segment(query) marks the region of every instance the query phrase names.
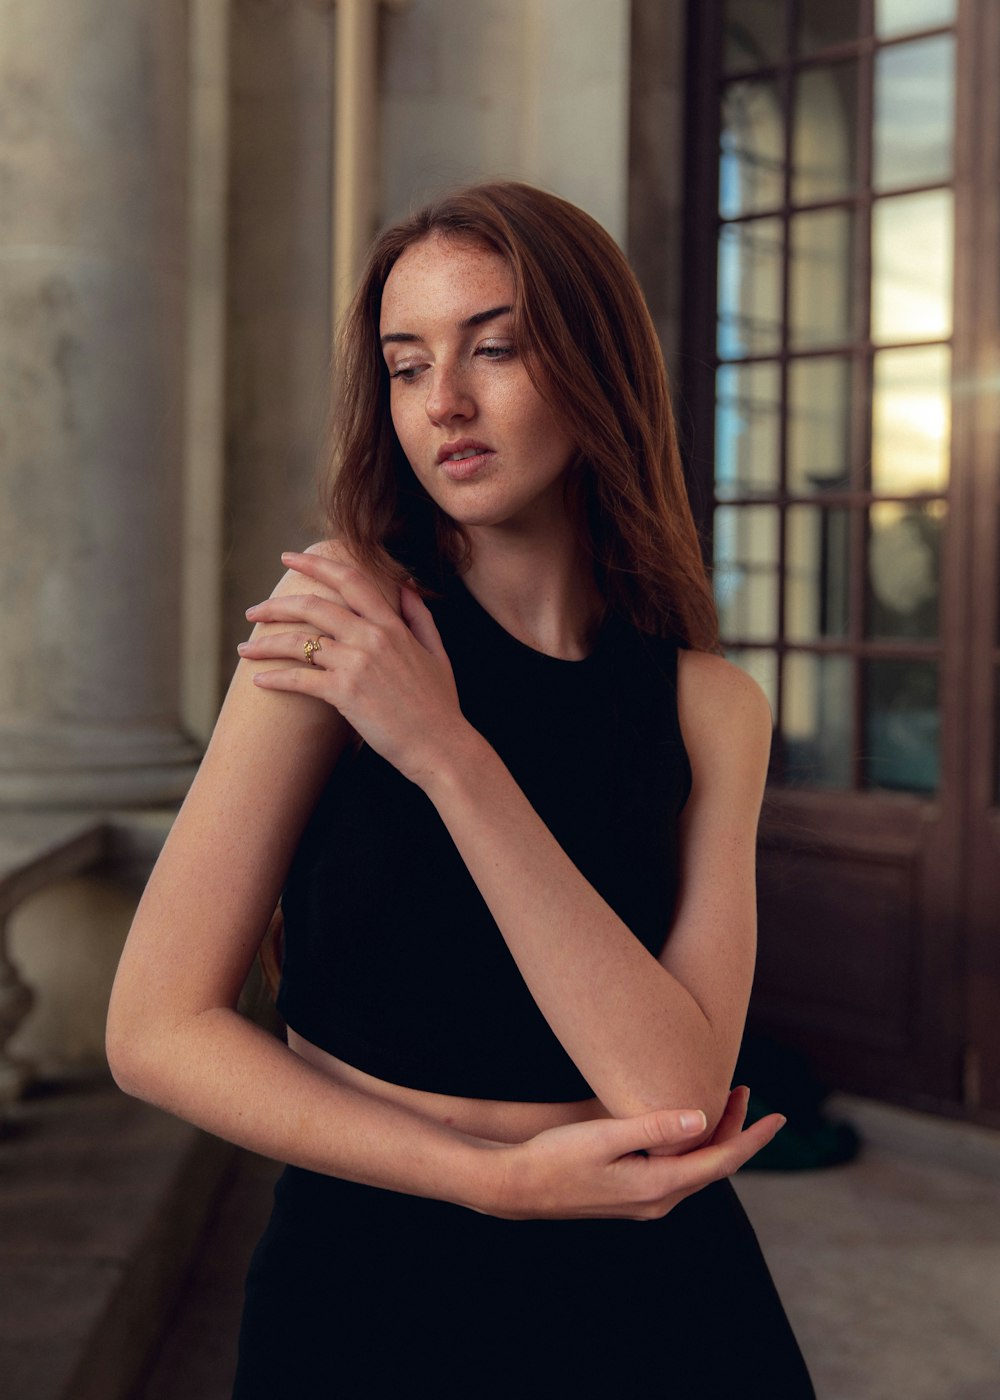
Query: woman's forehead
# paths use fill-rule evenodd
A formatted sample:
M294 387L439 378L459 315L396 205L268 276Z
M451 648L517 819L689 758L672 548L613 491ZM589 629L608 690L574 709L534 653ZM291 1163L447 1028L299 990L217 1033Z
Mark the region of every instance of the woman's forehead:
M402 324L406 319L454 324L479 311L501 305L513 305L513 278L506 260L497 252L477 240L452 236L432 235L405 248L389 273L382 294L380 334L416 330L416 325Z

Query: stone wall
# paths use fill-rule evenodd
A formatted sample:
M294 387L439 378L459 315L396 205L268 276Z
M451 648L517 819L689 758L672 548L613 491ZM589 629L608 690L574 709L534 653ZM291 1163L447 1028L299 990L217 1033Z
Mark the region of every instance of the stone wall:
M0 655L0 802L105 806L171 804L184 792L246 631L243 609L269 591L280 574L279 551L317 537L316 478L322 459L329 368L335 16L330 0L156 0L0 0L0 465L6 509L0 517ZM588 208L624 246L629 235L630 0L409 0L380 9L379 128L370 135L378 223L457 181L509 175L541 184ZM46 1065L100 1058L109 977L136 899L132 887L104 878L61 885L23 907L13 926L12 953L40 997L16 1044ZM656 233L641 235L647 267L657 268Z
M497 176L518 178L542 185L588 209L622 243L626 232L629 32L629 0L482 0L476 4L456 4L451 0L413 0L383 15L381 212L386 220L399 216L428 195L454 183Z

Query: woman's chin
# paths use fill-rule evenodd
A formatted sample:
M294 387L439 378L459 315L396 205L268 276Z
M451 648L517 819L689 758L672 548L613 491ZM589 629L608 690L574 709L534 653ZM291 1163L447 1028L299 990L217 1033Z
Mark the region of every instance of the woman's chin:
M551 500L536 497L528 500L486 498L483 492L476 496L470 491L466 493L448 493L437 498L437 503L443 512L457 524L469 529L500 529L522 531L537 530L553 531L566 521L561 504L555 519Z

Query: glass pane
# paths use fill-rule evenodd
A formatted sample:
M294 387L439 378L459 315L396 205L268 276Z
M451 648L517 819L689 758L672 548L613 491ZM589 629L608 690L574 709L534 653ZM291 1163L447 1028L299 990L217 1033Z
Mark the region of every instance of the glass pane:
M933 638L937 636L940 578L940 560L946 513L945 502L933 502L919 507L896 502L884 502L871 507L869 520L868 565L869 584L867 634L874 638Z
M873 184L876 191L949 180L952 170L954 99L954 39L950 34L922 41L895 45L877 52L875 74L875 114L873 140Z
M799 74L795 82L792 161L793 169L792 198L798 204L840 197L853 191L856 181L857 65L851 62L807 69Z
M762 688L768 700L773 715L777 714L777 658L775 652L762 648L743 648L726 651L726 658L751 675Z
M720 498L776 492L779 482L780 369L774 364L756 364L744 366L722 366L717 375L715 450L716 495Z
M787 489L794 494L811 494L817 491L848 488L850 481L850 460L849 443L852 364L846 357L818 357L791 361L789 366L787 448Z
M877 342L943 339L951 334L953 198L949 189L877 200L873 209L872 248L872 339Z
M875 0L875 31L878 38L887 38L953 23L956 17L956 0Z
M797 348L842 343L851 339L853 330L852 301L852 216L846 209L798 214L791 220L790 275L790 341Z
M773 640L777 634L778 510L773 507L751 506L747 507L720 507L716 510L714 532L715 570L714 579L722 636L758 640Z
M720 232L718 267L718 300L719 304L718 353L723 358L776 352L781 346L782 242L782 223L780 219L770 218L723 226Z
M847 636L849 624L849 511L842 509L824 509L808 506L789 507L786 515L785 634L789 640L806 642Z
M866 698L866 780L870 786L921 792L935 792L939 781L939 724L937 666L930 662L885 660L868 662L864 670Z
M951 352L945 345L923 348L879 351L874 358L873 389L872 488L875 493L910 493L945 490L949 479L951 397L950 392Z
M842 788L851 787L851 660L842 656L821 656L791 653L785 656L782 704L782 748L785 781L789 784Z
M780 59L784 52L785 22L784 5L778 0L726 0L724 18L723 55L726 72L766 66Z
M740 81L729 84L724 91L721 117L720 212L723 217L732 217L779 207L784 203L784 134L779 94L774 79Z
M810 53L830 45L853 41L859 37L861 30L860 5L859 0L836 0L836 4L828 0L799 0L797 32L798 53Z

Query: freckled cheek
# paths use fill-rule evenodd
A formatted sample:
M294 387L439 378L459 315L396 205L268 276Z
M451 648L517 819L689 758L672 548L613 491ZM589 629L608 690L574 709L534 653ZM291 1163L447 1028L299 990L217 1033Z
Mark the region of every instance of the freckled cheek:
M488 401L481 400L480 406L490 426L501 436L506 447L512 450L515 458L527 451L534 453L551 431L550 416L544 406L533 393L526 392L523 386L500 384L493 386Z
M495 412L504 417L510 427L522 441L528 442L536 453L540 450L547 456L546 448L558 455L572 450L568 439L554 412L538 392L525 374L521 381L498 385L498 397L494 404Z

